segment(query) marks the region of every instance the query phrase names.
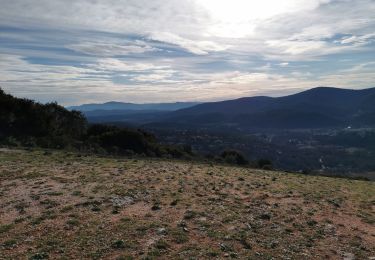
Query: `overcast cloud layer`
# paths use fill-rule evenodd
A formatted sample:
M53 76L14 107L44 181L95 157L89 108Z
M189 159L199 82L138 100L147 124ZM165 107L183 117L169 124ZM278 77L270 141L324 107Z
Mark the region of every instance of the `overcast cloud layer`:
M64 105L115 100L132 102L209 101L256 95L284 95L317 86L331 86L357 89L375 86L375 0L152 0L1 0L0 17L0 86L10 93L44 102L57 101Z

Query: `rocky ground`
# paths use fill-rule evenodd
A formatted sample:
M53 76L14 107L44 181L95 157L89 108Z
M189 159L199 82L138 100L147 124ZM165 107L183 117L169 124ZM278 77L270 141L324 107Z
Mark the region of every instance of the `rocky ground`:
M65 152L26 151L0 149L0 259L221 259L225 258L252 259L375 259L375 183L362 181L301 175L199 163L160 160L98 157Z

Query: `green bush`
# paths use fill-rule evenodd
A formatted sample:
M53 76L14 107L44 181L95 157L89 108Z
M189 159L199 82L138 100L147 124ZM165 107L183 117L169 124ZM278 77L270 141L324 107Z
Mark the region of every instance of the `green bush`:
M226 150L221 154L221 158L223 158L224 162L228 163L229 164L243 165L247 165L249 163L245 156L240 153L240 152L233 150Z
M266 159L259 159L257 162L257 167L263 169L267 170L271 170L273 168L272 166L272 162L270 160Z

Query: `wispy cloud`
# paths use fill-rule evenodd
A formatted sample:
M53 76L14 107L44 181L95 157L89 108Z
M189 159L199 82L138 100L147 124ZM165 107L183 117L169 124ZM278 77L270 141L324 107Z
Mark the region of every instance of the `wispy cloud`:
M155 33L151 34L150 39L153 40L172 44L176 45L194 54L199 55L205 55L211 52L223 51L227 49L228 49L229 46L223 45L221 45L212 41L196 41L184 38L175 34L170 33L166 32L162 32L160 33Z
M123 45L114 43L96 42L85 42L74 44L66 45L65 47L72 50L86 54L94 56L106 56L110 57L115 56L123 56L142 53L158 51L158 49L150 46L139 41L137 41L132 44L125 44Z
M113 99L137 102L191 100L217 100L247 95L266 94L278 95L320 85L326 85L351 88L373 87L375 71L373 64L375 45L375 2L371 0L287 0L283 1L269 0L154 0L111 0L105 1L83 0L72 1L54 0L39 0L37 4L31 0L2 0L0 12L0 85L11 93L44 101L56 100L64 104L79 103L90 100L99 102Z

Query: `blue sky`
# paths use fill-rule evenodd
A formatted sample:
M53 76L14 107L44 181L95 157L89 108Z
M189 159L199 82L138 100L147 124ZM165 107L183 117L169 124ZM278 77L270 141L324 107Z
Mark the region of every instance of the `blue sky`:
M151 102L190 101L211 101L258 95L280 96L319 86L329 86L358 89L375 86L375 1L371 0L155 0L95 0L2 0L0 12L0 86L9 93L43 102L55 101L67 105L115 100L138 103Z

